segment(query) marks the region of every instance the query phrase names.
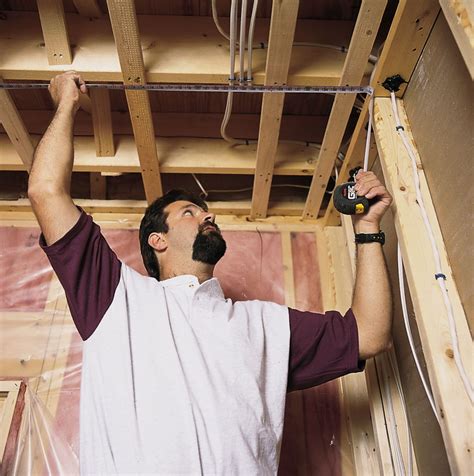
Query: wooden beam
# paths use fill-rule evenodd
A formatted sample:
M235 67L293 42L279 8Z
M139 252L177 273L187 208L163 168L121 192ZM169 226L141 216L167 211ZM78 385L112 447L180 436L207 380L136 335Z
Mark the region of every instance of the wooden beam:
M222 121L222 113L192 113L152 112L154 127L159 133L159 137L189 137L221 139L220 128ZM288 140L306 142L321 143L328 116L292 115L283 115L280 131L280 141ZM228 127L229 134L234 137L254 140L258 138L260 114L240 114L236 113L231 116ZM28 110L22 109L21 113L25 124L30 134L44 134L54 115L54 111L48 110ZM118 135L132 135L133 131L129 115L119 111L112 111L111 115L114 133ZM94 135L93 127L89 115L80 110L76 115L74 129L74 136L89 135Z
M471 3L463 0L439 0L442 10L450 28L466 65L473 80L474 80L474 8Z
M255 157L256 145L232 147L223 140L187 138L161 138L155 142L158 152L162 158L161 173L185 173L238 174L253 175L255 171ZM73 170L79 172L133 172L137 173L141 171L139 159L133 137L129 136L115 136L116 146L116 152L114 157L105 157L97 158L95 145L93 137L79 137L74 138L75 160ZM303 176L310 176L314 169L314 163L317 158L318 150L313 148L287 143L282 143L278 146L274 173L278 175ZM6 135L0 135L0 170L26 170L27 168ZM32 136L33 143L32 150L41 136Z
M291 232L287 231L285 232L281 232L282 256L285 299L285 305L294 309L296 306L296 301L294 277L292 249Z
M111 157L115 155L115 151L114 142L109 91L106 89L95 89L91 88L89 92L91 99L91 109L95 144L97 157Z
M106 177L99 172L91 172L89 180L90 182L90 198L92 199L105 200L107 197L107 186Z
M110 100L110 95L108 89L90 89L89 93L91 98L91 109L95 144L97 157L110 157L115 155L114 141L112 124ZM106 199L107 191L107 185L106 178L101 173L90 173L90 197L93 199Z
M409 2L405 0L400 0L393 21L375 70L371 85L376 89L376 96L388 96L389 92L380 85L388 77L399 74L408 81L413 72L439 12L439 6L436 0L421 0L417 2ZM349 172L353 167L362 166L365 148L366 127L368 120L368 113L369 99L366 99L357 123L343 164L338 178L337 185L347 180ZM339 221L339 216L331 200L326 211L325 220L325 225L337 225ZM374 142L371 143L369 155L369 170L375 159L377 151ZM403 84L397 94L399 96L403 95L407 84Z
M138 18L146 65L148 82L207 83L227 84L229 75L229 49L216 29L211 16L177 16L139 15ZM0 38L0 72L6 80L15 79L49 80L64 68L49 66L43 47L39 47L43 40L37 13L9 11L6 19L2 21L2 34ZM122 75L113 36L107 14L93 21L86 17L75 14L67 14L66 18L71 40L81 48L75 48L72 68L83 76L85 81L122 81ZM288 85L338 85L345 57L344 53L326 48L294 47L289 72ZM298 41L339 45L349 44L354 22L350 21L300 19L298 23L295 37ZM254 84L263 84L265 77L266 49L254 50ZM267 42L269 29L269 19L258 18L254 38L255 42Z
M14 103L8 90L0 89L0 122L3 126L13 147L11 149L20 161L20 166L29 172L32 164L35 147L16 106ZM7 140L7 149L10 149L9 145ZM4 157L1 152L0 157Z
M155 135L149 100L148 91L137 91L127 90L126 95L139 159L146 197L149 204L162 195L163 191L161 181L160 170L155 141ZM122 72L124 84L142 85L146 84L145 69L135 8L133 0L107 0L110 18Z
M351 436L353 452L352 456L357 475L367 475L384 474L379 464L370 412L369 397L365 376L361 373L355 373L342 377L342 384L344 399L344 408ZM351 305L353 285L352 273L347 271L351 269L344 232L341 227L326 227L324 231L326 246L326 254L329 258L329 264L334 290L334 298L330 301L324 301L324 309L336 309L344 314Z
M78 11L80 15L90 18L100 18L102 15L102 13L97 0L73 0L74 5Z
M308 232L313 233L317 231L322 233L319 225L320 221L308 222L302 222L299 216L271 216L260 220L250 221L246 215L225 215L221 214L217 216L216 220L222 230L243 231L262 231L274 232L289 231ZM99 224L102 228L113 229L138 229L143 215L142 211L137 211L132 213L113 213L115 212L104 213L100 212L91 214L95 222ZM32 211L25 208L21 211L2 211L0 207L0 221L3 226L28 227L37 227L38 225L36 218ZM32 365L33 369L23 373L23 376L37 375L35 372L36 364L32 359L26 363L28 367ZM22 365L16 361L17 366Z
M75 203L89 213L144 213L147 206L147 202L143 200L104 200L74 199ZM217 202L207 202L210 211L217 214L243 216L249 217L251 204L250 200L233 200L235 201ZM285 216L287 217L300 215L303 207L303 201L293 198L291 199L281 199L270 202L268 216ZM31 206L28 199L20 199L16 200L0 200L0 211L31 211Z
M320 156L314 174L304 211L303 218L310 219L317 218L329 178L333 169L334 165L354 102L356 95L342 94L336 95L321 148ZM360 84L362 80L370 52L371 52L386 5L386 0L364 0L361 6L345 62L341 78L340 85L353 84Z
M51 65L66 65L72 63L72 58L66 21L63 4L62 0L37 0L37 5L43 33L45 47L46 47L48 63Z
M251 218L261 218L266 216L270 194L275 160L278 143L285 93L277 94L264 93L263 96L256 161L256 168L253 188ZM265 85L283 85L287 82L299 4L299 0L287 0L278 2L273 1L265 77Z
M10 394L16 394L15 403L11 417L8 414L4 409L2 413L2 427L7 424L8 419L9 421L9 430L1 456L0 466L2 475L12 474L18 443L18 441L25 401L26 386L25 382L18 381L15 385L19 387L17 392L16 388L11 390L7 388L8 394L7 401L10 397ZM13 382L1 382L2 387Z
M389 98L375 99L375 133L386 185L394 199L394 216L398 239L401 247L410 293L412 298L426 362L437 409L440 415L440 425L447 452L452 474L469 474L472 468L472 406L453 358L453 351L447 315L442 295L434 276L436 270L429 237L424 225L415 193L412 164L398 134ZM453 308L454 319L456 326L461 358L466 368L468 377L472 383L472 342L465 314L449 264L448 258L419 155L416 150L416 156L422 195L440 254L443 271L446 275L446 283ZM400 116L410 143L414 144L403 103L398 99Z

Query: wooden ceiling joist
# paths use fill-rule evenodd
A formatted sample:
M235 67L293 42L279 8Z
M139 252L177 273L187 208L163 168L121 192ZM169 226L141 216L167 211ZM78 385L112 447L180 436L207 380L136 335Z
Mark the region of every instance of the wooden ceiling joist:
M101 18L102 14L100 7L97 0L73 0L74 5L78 11L80 15L90 18Z
M152 112L152 115L155 131L159 131L159 137L179 137L211 139L212 138L221 139L220 130L223 115L218 113L182 112ZM328 116L291 115L282 115L282 123L280 129L280 140L289 140L305 142L321 143ZM228 130L232 137L239 137L253 140L258 138L258 133L260 117L258 114L245 114L233 113L229 122ZM44 134L54 115L54 111L48 110L23 110L20 111L24 122L30 134ZM133 131L128 113L115 110L111 112L114 134L119 135L132 135ZM93 136L94 130L89 115L79 110L75 118L74 136Z
M394 200L393 212L396 230L402 253L407 278L430 381L434 397L452 474L469 474L472 470L472 406L454 359L449 320L441 291L435 278L436 266L429 236L424 223L416 197L412 164L407 152L396 131L396 123L389 98L376 98L375 103L375 134L386 185ZM473 366L472 358L473 352L472 341L464 310L449 263L446 250L420 157L415 149L421 192L436 243L440 253L441 266L446 277L446 285L452 305L460 353L468 378L472 382ZM410 144L415 144L402 101L398 100L400 117Z
M251 218L265 218L269 200L280 129L285 93L264 93L263 98L256 161L256 166L253 190ZM273 3L268 48L267 61L265 75L265 85L283 85L287 83L290 62L299 4L299 0L287 0Z
M399 74L408 80L412 74L433 26L439 11L437 0L421 0L415 3L404 0L399 3L393 21L375 70L371 84L376 90L376 96L385 96L390 93L380 85L388 77ZM351 139L336 185L348 180L349 171L355 167L363 165L368 114L369 99L366 99ZM339 216L331 199L328 205L324 219L325 225L337 225L339 221ZM369 164L368 169L370 170L377 153L373 140L369 152ZM400 89L396 94L400 97L404 92L407 85L402 85Z
M95 144L97 157L110 157L115 155L115 151L114 142L109 90L105 89L90 89L89 94L91 98L91 109Z
M336 95L322 144L318 162L317 162L311 186L303 214L303 219L312 219L317 218L326 189L335 162L355 99L355 95L349 94ZM361 6L345 62L340 82L340 86L360 84L362 80L367 63L386 5L386 0L364 0Z
M408 0L400 0L388 35L383 47L379 62L379 72L375 71L375 97L388 97L390 94L382 85L386 78L398 74L407 81L409 81L440 10L438 0L420 0L415 2ZM396 97L402 97L408 84L402 84Z
M16 156L20 161L22 168L29 171L32 164L35 147L16 106L14 103L8 90L0 89L0 122L8 135L9 141L5 137L7 146Z
M137 91L127 90L126 94L143 180L146 198L149 203L163 194L158 157L156 148L155 135L148 94L146 90ZM142 85L146 84L145 68L144 64L137 19L133 0L108 0L107 3L114 36L122 72L124 84Z
M156 146L161 159L160 169L162 173L232 174L255 175L255 161L256 145L232 147L222 140L189 138L159 138L156 142ZM116 152L114 157L96 157L96 149L93 137L75 137L75 158L73 170L77 172L141 172L138 153L132 136L121 136L115 135ZM311 176L314 169L314 163L319 150L302 145L300 146L289 143L280 143L277 150L274 172L275 175L296 175ZM0 133L0 170L26 170L25 166L8 138ZM40 136L32 136L34 146L39 140Z
M64 9L62 0L37 0L39 14L47 55L49 65L67 65L72 63L72 56Z
M228 83L229 71L229 50L226 42L220 35L210 17L141 15L138 17L148 82L207 83ZM7 12L6 19L2 21L2 34L0 38L0 70L5 80L22 79L49 80L64 68L49 66L43 48L38 46L43 40L37 14L26 12ZM122 75L110 23L106 15L94 20L75 14L66 14L70 40L81 47L76 48L71 68L80 73L86 81L122 81ZM307 47L293 47L289 71L288 85L338 85L346 54L334 49ZM300 19L297 24L295 39L301 42L325 43L335 45L348 45L355 22L334 20L310 20ZM253 75L255 84L264 84L267 49L255 49L253 55ZM269 19L259 18L255 29L254 42L266 42L268 38Z
M81 207L88 213L135 213L143 215L147 206L147 201L141 200L107 200L75 199L74 203ZM216 214L223 215L246 216L250 215L251 204L251 200L234 200L232 201L208 201L209 210ZM270 202L268 210L268 216L289 216L296 217L301 215L304 203L302 200L297 198L287 199L281 199ZM22 212L31 211L31 205L28 199L20 199L16 200L0 200L0 212Z

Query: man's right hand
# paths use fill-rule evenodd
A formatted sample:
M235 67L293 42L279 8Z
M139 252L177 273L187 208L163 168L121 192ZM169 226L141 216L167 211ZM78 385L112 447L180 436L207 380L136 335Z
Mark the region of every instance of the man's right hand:
M72 112L75 113L79 108L79 98L80 94L86 94L87 90L86 86L80 75L73 71L68 71L70 72L63 73L53 78L50 82L48 89L56 108L63 107L71 108Z

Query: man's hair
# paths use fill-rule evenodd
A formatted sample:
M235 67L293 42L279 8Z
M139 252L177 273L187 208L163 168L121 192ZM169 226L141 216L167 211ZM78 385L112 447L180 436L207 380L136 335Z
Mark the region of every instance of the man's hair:
M148 243L149 235L154 232L163 233L167 233L169 229L167 222L168 215L165 211L165 208L172 203L178 201L189 201L202 208L203 210L208 211L207 205L205 201L197 196L184 190L175 189L170 191L150 204L147 208L141 222L139 232L140 247L143 261L146 269L150 277L155 277L159 282L160 278L159 264L154 249Z

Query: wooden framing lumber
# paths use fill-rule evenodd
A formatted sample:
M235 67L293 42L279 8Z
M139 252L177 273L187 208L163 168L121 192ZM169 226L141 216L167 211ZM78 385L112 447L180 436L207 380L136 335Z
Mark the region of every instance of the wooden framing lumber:
M447 315L442 295L434 276L436 270L429 238L416 199L411 162L401 140L398 136L389 98L377 98L375 102L375 133L386 185L394 199L394 216L396 229L404 261L408 284L414 307L426 362L437 409L440 415L440 424L451 470L455 474L468 474L472 468L472 407L454 360ZM461 358L469 378L472 383L472 342L464 311L449 264L448 258L419 155L415 151L422 195L440 254L441 262L453 310ZM414 144L402 100L398 100L400 116L410 143Z
M296 301L294 277L291 236L290 231L281 232L282 252L283 273L284 279L285 305L294 309L296 306Z
M436 0L422 0L418 2L409 2L405 0L400 0L396 13L375 70L371 84L376 90L376 96L386 96L390 93L380 85L388 77L399 74L408 81L413 72L439 12L439 6ZM337 185L347 180L349 171L354 167L362 166L365 148L366 128L368 116L369 99L366 99L357 123L338 178ZM331 199L328 205L325 215L325 225L338 225L339 217ZM369 171L374 161L377 152L374 140L370 146L369 157ZM405 92L406 84L404 84L396 94L400 97Z
M149 203L163 194L160 172L155 140L155 135L148 94L146 90L138 91L127 90L126 95L140 163L146 198ZM108 0L107 3L114 36L122 71L124 84L146 85L145 69L135 8L133 0Z
M0 404L1 402L0 413L1 418L0 421L0 469L2 466L4 453L7 443L7 439L9 434L17 399L20 389L21 381L0 381Z
M74 202L88 213L139 213L144 214L148 202L140 200L105 200L75 199ZM250 213L251 202L248 200L233 200L235 201L215 202L207 202L212 213L220 214L242 216L248 216ZM301 213L303 206L303 201L296 199L281 199L270 202L268 216L297 216ZM0 211L31 211L31 206L28 199L20 199L16 200L0 200Z
M67 27L63 4L62 0L37 0L37 4L43 33L44 41L47 53L47 57L49 65L66 65L72 63L72 55L70 47Z
M148 82L191 83L216 83L227 84L229 75L229 51L210 17L139 15L138 19ZM0 72L5 80L22 79L48 80L65 68L49 65L43 48L37 46L44 42L37 14L33 12L12 12L2 22L2 34L0 38ZM69 69L73 69L82 75L85 81L123 81L122 74L110 25L107 15L92 21L87 17L75 14L65 14L71 40L81 48L75 48L73 62ZM346 54L326 48L309 48L293 47L288 79L289 85L338 85ZM300 19L298 23L295 37L297 41L345 45L349 43L354 22L332 20L328 21ZM253 75L255 84L264 84L267 49L257 49L253 55ZM256 25L254 38L255 42L268 42L269 19L259 18Z
M466 65L473 80L474 80L474 8L469 1L459 0L439 0L443 12Z
M0 474L3 476L11 473L13 463L16 453L19 432L22 419L25 402L26 384L20 381L2 381L0 384L0 392L7 392L7 397L5 403L9 408L3 408L2 413L1 424L2 428L0 437L2 441L0 444ZM8 427L8 433L4 436L4 430Z
M255 171L255 157L256 145L242 146L233 147L221 140L189 138L161 138L155 142L157 149L162 159L160 168L162 173L185 173L238 174L253 175ZM109 173L128 172L133 172L137 173L141 171L139 159L133 138L129 136L115 136L116 152L114 157L96 157L96 149L93 137L75 137L74 141L75 159L73 170L79 172L105 172ZM287 143L280 143L277 151L274 175L291 175L306 176L311 175L314 169L314 163L318 153L318 149ZM0 170L25 170L26 168L7 136L0 134ZM39 141L40 136L32 136L33 146Z
M261 218L266 216L272 181L274 164L277 148L285 94L276 94L264 93L263 98L256 161L256 168L253 188L251 218ZM280 2L273 2L265 76L265 85L284 85L287 81L299 4L299 0L287 0Z
M342 94L336 96L333 105L324 137L318 162L314 174L303 215L305 219L317 217L324 195L330 175L334 165L355 99L355 95ZM364 74L369 55L372 49L375 39L386 5L386 0L364 0L360 8L358 18L346 58L339 85L354 84L360 84Z
M22 167L28 171L31 169L35 147L21 117L19 112L14 103L8 90L0 89L0 121L7 134L15 153L20 160Z
M73 0L74 5L78 11L79 15L85 16L89 18L101 18L102 14L97 0Z
M404 466L408 468L409 460L408 451L413 451L406 436L409 430L403 402L396 383L398 375L393 350L390 350L366 362L365 378L372 423L378 459L382 475L398 474L397 468L395 464L395 448L399 443ZM341 251L346 257L345 269L339 267L339 273L346 274L348 265L350 265L352 279L350 288L352 289L355 282L356 272L356 250L354 232L351 216L341 214L345 253ZM417 475L418 471L416 462L412 461L412 474Z
M108 89L91 89L89 92L91 99L91 109L95 144L97 157L114 156L115 152L110 101L110 95ZM98 172L90 174L90 195L92 199L106 199L106 189L107 185L105 176Z
M414 2L410 0L400 0L388 35L379 60L379 70L375 75L375 96L389 97L389 92L381 86L387 77L399 74L407 81L409 81L440 10L438 0L421 0ZM402 84L396 96L402 97L406 88L406 84Z
M111 112L110 99L110 95L108 89L90 89L89 92L91 99L91 109L95 143L97 157L110 157L115 155L115 151L113 133Z
M206 139L215 138L221 139L220 130L223 114L215 113L152 112L152 116L155 130L159 131L159 137L180 137L187 138L194 137ZM305 142L320 143L322 139L328 116L292 115L282 115L282 124L280 130L280 141L288 140ZM243 114L233 113L229 121L228 130L233 137L244 137L252 141L258 138L258 131L260 118L260 114ZM21 113L26 127L30 134L44 134L54 115L54 111L22 109ZM130 120L129 115L119 111L111 111L114 134L121 135L132 135L133 131ZM91 136L95 133L89 115L80 110L76 114L74 129L74 136ZM237 146L237 150L243 149ZM0 122L0 132L2 131Z
M365 377L360 372L342 377L342 385L345 411L352 442L352 454L356 475L367 475L384 474L378 460L373 428L371 422L368 390ZM325 309L335 308L344 314L350 306L353 289L353 280L351 275L348 271L351 267L344 232L341 227L326 227L324 230L325 240L327 244L325 255L329 256L329 263L334 289L334 296L323 297ZM322 256L322 249L318 256Z

